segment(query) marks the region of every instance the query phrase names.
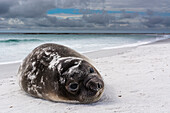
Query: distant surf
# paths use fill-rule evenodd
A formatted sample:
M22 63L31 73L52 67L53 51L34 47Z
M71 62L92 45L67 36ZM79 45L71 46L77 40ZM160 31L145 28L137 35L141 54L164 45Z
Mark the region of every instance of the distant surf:
M6 40L5 38L4 40L0 40L0 43L13 43L26 42L31 42L40 41L42 40L36 39L8 39Z
M34 48L42 44L47 43L55 43L67 46L81 53L97 51L99 50L112 49L122 48L140 46L140 45L149 44L157 41L164 40L170 38L170 35L147 34L88 34L84 35L80 34L69 34L65 35L47 34L41 34L37 35L29 34L26 35L22 34L0 34L0 64L3 64L14 63L22 61Z
M148 44L151 44L156 42L165 40L170 38L170 35L166 35L158 37L154 40L146 41L143 42L141 41L136 42L136 43L124 45L113 47L107 47L103 48L103 50L110 49L117 49L121 48L134 47L140 46Z

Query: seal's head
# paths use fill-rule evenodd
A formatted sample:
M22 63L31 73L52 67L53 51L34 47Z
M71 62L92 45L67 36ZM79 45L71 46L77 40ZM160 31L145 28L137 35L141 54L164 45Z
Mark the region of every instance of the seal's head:
M59 96L71 101L71 100L75 100L80 102L81 103L88 103L95 102L99 100L103 92L104 88L104 83L98 71L88 62L84 60L78 58L71 59L73 58L69 58L61 60L57 67L60 74L59 82L60 86L59 88L60 92Z

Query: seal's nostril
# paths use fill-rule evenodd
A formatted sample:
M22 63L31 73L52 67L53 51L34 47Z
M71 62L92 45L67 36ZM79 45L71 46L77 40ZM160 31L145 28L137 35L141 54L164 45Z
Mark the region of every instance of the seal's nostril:
M92 76L92 78L86 78L88 79L84 81L84 83L85 87L91 91L96 93L104 87L104 85L102 81L98 78L96 76Z
M91 82L93 81L89 82L88 86L89 84L89 89L95 92L99 91L102 87L102 84L97 82Z
M98 89L101 89L102 88L102 84L98 83L97 85Z
M97 91L97 86L95 82L91 81L87 84L87 85L89 89L95 92Z

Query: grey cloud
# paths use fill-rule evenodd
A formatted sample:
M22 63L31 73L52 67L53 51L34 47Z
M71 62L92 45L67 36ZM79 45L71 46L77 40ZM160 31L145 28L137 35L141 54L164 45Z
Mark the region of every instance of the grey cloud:
M2 29L6 28L29 29L37 28L38 29L47 29L72 28L85 29L92 28L96 29L100 28L107 29L115 29L113 28L120 29L126 28L133 29L140 28L143 26L146 28L170 28L170 17L154 16L155 12L164 11L170 11L170 0L162 0L161 2L158 0L102 0L0 0L0 27ZM50 9L54 8L68 8L87 9L84 13L83 17L78 19L58 19L54 17L47 16L46 12ZM107 14L105 11L101 14L97 13L98 14L87 14L88 9L105 9L104 8L112 10L116 8L120 9L122 12L122 14ZM147 15L141 15L137 13L125 13L131 9L138 11L145 11ZM10 19L19 20L16 22L10 23ZM1 18L5 18L5 20L1 19ZM20 22L24 22L21 25Z
M10 0L1 0L0 3L0 15L7 13L9 11L10 7L16 4L16 1Z
M49 9L60 8L79 8L79 9L83 8L87 8L88 5L95 3L97 4L104 3L104 0L100 0L96 1L92 0L14 0L11 2L9 2L13 0L7 0L8 1L3 0L6 2L0 2L0 10L1 8L0 14L3 13L5 14L4 17L9 18L16 18L20 17L29 18L41 17L46 16L46 14ZM15 4L13 3L14 1L15 3Z
M126 13L125 9L124 11L123 9L122 12L120 19L131 18L136 18L136 17L140 15L136 12L137 13Z
M77 7L78 7L83 3L79 2L82 0L57 0L56 3L57 7L60 8L72 8L76 6ZM84 0L83 4L87 5L86 4L88 3L88 0L87 1L86 3L86 0Z
M157 11L162 11L169 10L170 12L170 6L169 8L170 1L168 0L160 0L162 1L158 0L138 0L132 4L137 8L138 6L138 8L149 9Z
M22 1L17 4L17 5L10 7L9 13L8 13L7 17L14 17L12 18L18 17L33 18L38 17L45 16L48 9L53 8L55 8L55 4L54 0L47 0L49 1L45 0L24 0L26 1Z
M87 8L89 8L89 6L94 4L97 5L102 6L100 5L104 4L105 0L56 0L56 6L59 8L80 8L78 9L84 8L82 9Z
M54 17L47 17L43 19L38 19L40 20L36 21L36 24L39 26L48 27L52 26L53 27L83 27L84 26L84 22L83 24L82 20L73 20L66 18L68 19L57 19Z
M170 20L169 22L170 18L170 17L162 17L156 16L158 17L153 16L155 17L148 17L144 19L146 20L142 23L145 25L149 28L156 28L154 27L160 28L165 27L163 28L168 27L170 28Z
M108 7L110 9L114 10L115 8L129 10L144 11L147 9L149 9L157 11L170 11L170 6L169 8L170 1L168 0L160 0L162 1L158 0L106 0L105 3L106 8Z
M21 18L19 20L25 23L23 24L17 24L17 23L10 26L18 26L26 28L48 28L46 29L50 28L54 28L65 27L85 27L85 22L84 24L82 20L78 20L64 19L58 19L54 17L49 17L45 16L47 17L38 18L34 19L35 18ZM9 18L8 21L10 20Z
M81 18L83 19L88 23L92 23L102 25L106 25L112 22L115 18L113 15L105 13L99 14L101 13L96 13L98 14L86 15L85 15Z
M149 9L146 11L146 14L150 16L154 15L154 11L153 11Z

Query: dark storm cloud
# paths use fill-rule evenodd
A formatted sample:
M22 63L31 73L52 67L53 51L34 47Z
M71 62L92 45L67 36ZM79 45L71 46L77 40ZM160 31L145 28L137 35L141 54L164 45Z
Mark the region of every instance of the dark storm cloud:
M150 16L154 15L154 11L153 11L149 9L146 11L146 14Z
M88 7L89 6L93 4L98 4L95 6L99 6L97 5L101 6L103 2L104 4L105 0L56 0L56 4L58 8L79 8L79 9L83 8L83 9Z
M146 20L142 23L145 25L149 28L156 28L154 27L163 28L170 27L170 20L169 22L170 18L170 17L162 17L156 16L158 17L151 17L145 18Z
M143 11L147 9L152 9L158 11L170 11L170 6L169 8L170 1L168 0L107 0L105 1L106 5L105 6L109 8L116 8L128 10L129 9L133 9L137 11L140 10L138 11Z
M17 27L30 28L30 27L32 28L51 27L91 27L94 25L90 25L87 21L87 23L85 23L84 19L58 19L54 17L48 17L46 13L49 9L52 9L56 7L69 8L74 8L82 6L84 7L88 5L89 3L90 2L95 3L95 0L12 0L15 1L15 4L10 2L9 0L5 1L7 2L1 2L1 5L4 5L4 9L2 12L5 14L0 16L6 19L2 21L4 22L2 23L6 24L6 27L13 28ZM12 23L10 19L16 20L16 19L24 23L25 24L17 24L20 22L12 21ZM104 2L104 0L99 0L98 3L100 2ZM99 21L95 22L93 23L99 23ZM103 21L100 22L104 22L104 19Z
M66 18L68 19L57 19L54 17L45 17L47 18L40 19L37 21L35 21L35 23L37 26L48 27L84 27L84 22L83 24L82 20L73 20Z
M120 18L122 19L131 18L135 18L140 15L136 12L134 13L128 13L124 10L122 10L122 13Z
M104 0L97 0L99 1L91 0L2 0L4 1L0 1L0 14L6 14L5 17L13 17L11 18L20 17L31 18L43 16L46 16L46 12L50 9L57 8L77 8L81 9L87 8L88 4L89 6L91 2L92 4L96 3L97 4L104 3ZM5 15L0 15L3 16Z
M21 0L23 1L18 1L18 4L14 5L15 6L10 7L10 9L7 15L5 16L10 17L16 18L15 17L19 18L17 17L33 18L37 17L46 16L46 11L51 8L55 8L55 1L53 0L23 0L25 1Z
M85 14L82 18L84 20L88 23L92 23L102 25L106 25L112 22L115 18L113 15L105 13L99 14L101 13L98 13L96 14L86 16Z
M78 20L64 19L57 19L54 17L44 17L40 18L19 18L21 19L16 18L10 19L12 18L8 18L2 21L0 21L0 23L1 27L6 25L6 27L12 28L16 28L16 27L20 28L29 29L35 29L48 28L46 29L51 28L55 29L59 27L86 27L87 23L86 25L82 20Z
M0 3L0 15L4 14L8 12L10 7L16 4L16 1L10 0L1 0Z
M111 0L0 0L0 29L8 28L25 29L39 29L44 28L49 29L66 28L64 29L71 28L79 28L84 29L92 28L96 29L101 28L105 29L124 28L135 29L139 27L143 26L143 28L165 28L170 29L170 17L166 16L154 15L158 12L170 12L170 1L168 0ZM67 8L84 9L91 10L97 9L101 10L104 9L102 13L87 14L86 11L84 12L82 18L58 18L47 15L47 11L56 8ZM109 14L105 12L105 10L122 11L122 13L118 14ZM136 11L136 13L127 13L127 11L132 11ZM142 12L146 14L144 16L137 12Z

